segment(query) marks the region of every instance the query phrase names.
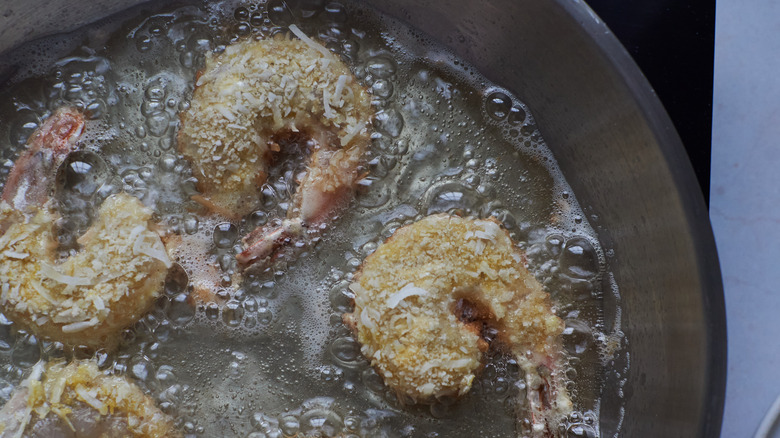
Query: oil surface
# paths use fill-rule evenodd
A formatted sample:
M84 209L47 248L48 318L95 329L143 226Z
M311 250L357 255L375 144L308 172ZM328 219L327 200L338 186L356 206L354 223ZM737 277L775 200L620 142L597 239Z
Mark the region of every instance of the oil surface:
M125 333L118 353L97 353L101 367L129 376L143 388L193 436L295 436L434 437L457 436L514 437L525 430L522 375L513 359L497 354L490 357L470 393L459 401L445 400L430 406L402 406L365 360L340 315L351 310L351 294L347 287L363 259L398 228L437 211L499 219L527 254L531 271L550 291L558 315L567 322L563 340L568 356L566 375L576 411L560 429L563 436L600 437L600 415L619 423L619 412L601 412L601 396L614 388L602 388L603 367L624 339L610 327L619 327L619 310L605 314L603 301L606 276L602 248L534 123L530 110L507 90L493 84L418 31L357 4L314 2L224 2L205 4L178 3L144 8L71 33L34 42L6 56L19 67L0 92L0 180L4 180L28 137L53 110L66 104L84 109L90 117L80 151L72 154L57 174L57 206L63 218L59 237L62 258L79 249L76 239L90 226L96 207L111 194L126 190L154 209L159 226L170 233L201 237L205 251L193 252L169 273L164 296L153 311ZM194 81L207 52L220 52L232 42L284 32L292 23L342 57L371 93L376 113L366 176L351 207L334 222L315 246L224 292L225 305L190 306L188 276L199 263L221 267L226 285L236 269L234 256L240 249L240 238L255 227L284 218L303 160L293 156L276 166L258 197L256 212L234 223L205 216L190 197L198 192L189 164L175 149L179 112L188 109ZM6 400L28 370L37 360L91 354L34 338L0 316L0 398Z

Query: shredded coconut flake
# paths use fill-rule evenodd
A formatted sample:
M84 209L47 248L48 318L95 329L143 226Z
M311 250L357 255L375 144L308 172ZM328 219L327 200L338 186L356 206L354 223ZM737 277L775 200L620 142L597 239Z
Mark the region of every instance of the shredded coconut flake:
M60 403L61 397L64 391L67 382L65 376L60 376L54 383L52 386L51 398L52 404L56 404Z
M441 365L440 361L436 360L429 360L422 365L419 372L422 374L426 373L431 369L433 368Z
M7 250L3 252L3 256L10 258L22 260L27 258L29 255L28 253L24 253L12 251L11 250Z
M95 284L95 280L91 278L76 277L63 274L58 271L53 267L45 263L41 263L40 273L45 277L53 280L59 283L71 286L89 286Z
M331 110L330 103L330 97L327 89L323 89L323 100L324 114L325 118L332 119L333 119L334 115L333 111Z
M452 369L465 368L471 365L472 360L468 358L461 359L447 361L442 363L442 366Z
M329 50L309 37L304 33L295 25L291 24L289 27L290 31L302 41L313 49L318 51L326 56L332 56Z
M96 396L92 394L82 386L78 385L75 389L75 391L85 403L89 405L99 412L104 416L107 412L107 408L103 402L96 398Z
M214 108L227 119L231 122L233 122L236 120L236 116L230 111L230 109L223 105L217 105L214 105Z
M342 146L347 146L349 143L354 137L356 135L365 127L357 123L344 137L341 138L341 142Z
M370 318L368 314L369 308L363 308L360 314L361 322L366 326L372 329L376 329L376 325L372 319Z
M27 380L28 382L33 381L39 381L43 373L44 367L44 361L38 361L32 368L31 373Z
M433 394L433 393L435 389L435 385L432 383L426 383L420 387L420 392L424 394Z
M134 254L143 254L160 261L168 268L172 267L172 263L167 253L156 235L153 234L154 240L151 244L146 242L146 236L142 234L137 237L133 245L133 250Z
M400 302L409 297L414 296L420 296L427 295L429 291L415 286L412 282L403 287L397 292L390 297L387 302L388 307L392 309L396 307Z
M37 280L30 279L29 284L38 294L51 304L55 304L56 302L52 296L48 292ZM18 292L18 286L17 289Z
M72 333L81 331L94 326L98 324L98 321L95 317L87 321L82 321L69 324L62 326L62 333Z
M335 90L334 95L336 99L341 99L343 91L347 81L348 77L347 75L340 75L337 81Z

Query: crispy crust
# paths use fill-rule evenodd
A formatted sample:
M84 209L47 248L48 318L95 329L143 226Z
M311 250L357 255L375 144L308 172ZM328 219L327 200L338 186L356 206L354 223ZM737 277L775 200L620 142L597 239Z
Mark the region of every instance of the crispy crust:
M139 438L173 438L183 436L175 427L171 417L159 410L152 399L148 396L136 385L121 377L106 374L100 370L94 361L86 360L69 363L57 362L48 364L44 376L39 379L30 379L24 389L27 395L27 407L31 412L30 427L48 416L59 416L68 425L72 411L77 407L94 411L94 422L108 421L120 422L126 430L127 436Z
M93 348L112 348L117 344L119 331L133 324L148 311L160 294L170 261L160 238L150 227L151 211L132 196L122 193L110 197L101 205L95 224L78 240L84 249L60 264L55 263L54 222L58 216L47 205L34 209L30 214L23 214L11 208L6 204L0 205L0 220L14 222L0 238L0 304L3 313L32 333L72 345L82 345Z
M445 395L462 395L468 391L481 364L481 354L487 346L476 323L488 322L499 331L502 343L516 356L531 357L533 362L541 364L558 355L560 348L558 338L563 329L563 322L552 311L548 294L524 266L524 256L513 244L506 231L494 220L472 220L441 214L427 217L398 231L366 259L350 288L355 294L355 311L344 318L355 330L362 351L390 387L400 394L419 402L426 402Z
M200 182L199 187L205 197L220 210L231 212L236 218L248 213L256 207L259 189L265 179L271 154L279 149L278 138L299 133L315 142L314 157L318 153L334 165L310 167L307 178L317 180L322 193L352 186L356 178L356 163L368 143L367 127L371 117L370 100L367 93L340 59L316 43L277 37L258 41L248 40L229 46L222 55L208 56L204 71L197 81L190 110L181 116L182 127L179 132L178 143L182 154L189 159Z

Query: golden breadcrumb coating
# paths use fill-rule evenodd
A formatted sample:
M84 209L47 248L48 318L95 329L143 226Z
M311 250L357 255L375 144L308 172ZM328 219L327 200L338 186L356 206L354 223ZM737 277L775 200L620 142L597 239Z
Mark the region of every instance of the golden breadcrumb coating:
M91 422L96 430L100 430L100 422L109 420L111 429L107 432L113 437L117 432L127 437L148 438L179 437L183 435L175 428L172 418L158 409L151 398L144 394L138 386L121 377L106 374L100 370L95 362L91 360L69 362L56 362L48 364L42 376L33 376L25 382L27 387L20 387L26 397L26 409L19 409L14 412L3 412L5 418L0 419L10 427L18 427L29 430L36 427L36 422L44 419L48 416L58 416L66 425L75 430L85 428L77 421L84 421L83 414L79 420L72 417L74 411L88 409L93 412Z
M457 309L465 302L498 330L499 340L515 355L530 358L537 363L545 363L545 358L557 356L563 323L552 311L548 295L524 265L524 256L514 245L506 232L493 220L474 220L438 214L401 228L366 259L350 288L354 292L355 310L345 318L354 327L364 355L368 358L390 388L415 400L425 402L442 395L461 395L469 391L487 344L481 339L479 327L469 326Z
M3 202L0 206L0 221L13 223L0 238L0 305L4 314L32 333L72 345L83 345L95 348L112 347L116 342L120 331L134 323L148 311L160 294L170 260L158 234L150 229L149 221L153 213L137 199L123 192L107 198L100 208L95 222L77 242L84 248L60 264L55 263L56 238L54 234L54 223L57 217L47 204L23 214Z
M368 127L372 113L368 94L338 57L291 26L303 40L278 37L261 40L247 40L227 47L222 54L208 56L203 74L197 80L190 109L181 116L182 126L178 139L180 151L192 163L204 197L217 209L238 216L251 212L256 206L260 187L265 180L272 153L279 150L279 144L290 138L311 138L317 143L306 179L317 181L319 192L339 191L354 184L357 164L368 142Z

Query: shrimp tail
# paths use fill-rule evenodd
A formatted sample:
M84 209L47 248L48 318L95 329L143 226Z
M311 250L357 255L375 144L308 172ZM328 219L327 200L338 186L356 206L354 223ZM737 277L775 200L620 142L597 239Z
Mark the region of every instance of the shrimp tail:
M317 150L312 155L309 166L294 196L293 207L290 211L288 218L283 221L281 225L274 227L259 227L244 238L245 250L236 256L239 265L246 269L264 268L270 263L291 251L295 245L302 246L312 241L316 235L335 219L336 214L352 197L357 180L356 168L359 158L355 157L344 158L334 153ZM341 170L336 178L334 167ZM345 169L333 163L344 164Z
M28 148L16 161L8 177L2 193L2 200L8 202L15 210L25 211L28 207L43 205L49 198L56 170L74 148L83 131L85 123L83 114L72 108L61 108L50 116L28 141Z
M573 410L571 401L559 375L555 361L549 359L547 364L534 366L529 363L522 366L525 373L527 408L530 414L530 436L536 438L558 437L558 432L552 428L559 423L562 418L569 415Z
M265 266L282 255L281 249L284 247L289 247L293 242L302 240L306 234L306 230L300 218L284 219L281 225L274 227L260 227L256 229L244 238L244 242L246 249L237 255L236 258L240 266L245 269L249 267L258 268Z

